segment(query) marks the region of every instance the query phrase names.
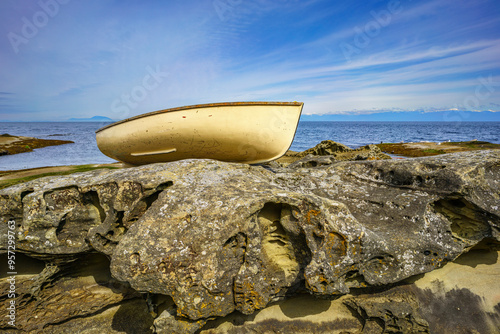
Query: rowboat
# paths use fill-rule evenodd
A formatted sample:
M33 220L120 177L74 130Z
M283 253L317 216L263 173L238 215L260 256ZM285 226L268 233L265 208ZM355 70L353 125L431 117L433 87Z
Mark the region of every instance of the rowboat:
M190 159L213 159L222 161L254 164L271 161L282 156L291 146L302 110L303 102L232 102L195 105L155 111L126 119L106 126L96 131L97 144L102 153L116 160L135 165Z

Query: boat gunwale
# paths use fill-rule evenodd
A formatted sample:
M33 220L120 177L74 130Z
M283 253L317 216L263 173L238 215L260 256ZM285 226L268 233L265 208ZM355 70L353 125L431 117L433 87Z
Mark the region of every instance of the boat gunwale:
M172 108L159 110L135 116L122 120L113 123L105 126L95 131L96 134L117 125L123 124L128 122L147 117L161 114L170 112L174 112L186 110L195 109L214 107L235 106L251 106L255 105L286 106L302 106L305 104L302 102L222 102L218 103L214 103L193 105Z

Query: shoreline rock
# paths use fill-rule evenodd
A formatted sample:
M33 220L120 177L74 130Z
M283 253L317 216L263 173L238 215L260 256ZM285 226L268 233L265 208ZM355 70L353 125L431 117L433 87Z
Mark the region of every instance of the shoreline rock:
M58 166L46 167L9 171L0 171L0 189L6 188L13 185L30 181L41 177L48 176L68 175L70 174L87 171L98 169L110 169L127 168L123 163L114 163L112 164L102 164L80 165Z
M304 333L313 328L318 334L339 331L414 332L428 333L452 320L435 317L432 313L447 304L448 289L426 283L421 290L406 287L437 270L443 270L471 251L486 257L472 260L472 266L480 266L500 250L500 150L459 153L418 159L345 161L317 168L306 167L254 166L206 160L191 160L114 170L100 170L63 176L46 177L0 190L1 221L14 220L16 224L18 264L36 262L20 279L17 315L20 332L48 328L54 332L70 323L90 326L95 317L102 316L100 323L113 324L103 331L116 332L115 314L105 312L121 304L131 322L141 314L144 328L152 325L157 333L241 333L250 332L252 319L290 300L305 295L304 306L316 298L331 300L323 306L343 310L336 319L309 323L306 317L292 317L295 322L270 316L264 324L289 326L297 333ZM467 295L470 301L489 297L489 308L478 302L470 303L470 310L486 322L482 327L459 320L460 313L450 310L443 314L453 316L457 324L454 333L475 330L483 334L500 325L500 301L492 298L500 289L493 284L491 296L483 296L469 284L456 297ZM1 251L6 262L7 224L2 224L0 236ZM235 326L224 322L239 313L242 324ZM0 309L0 328L7 329L5 309ZM7 278L1 278L0 295L6 298ZM442 300L430 293L426 289L442 292ZM136 315L130 311L132 303L140 312ZM491 266L498 269L498 255ZM455 273L442 282L453 281Z
M73 141L61 140L51 140L20 136L14 136L7 134L2 134L0 137L0 156L5 155L10 155L28 152L34 151L32 150L36 149L41 148L49 146L54 146L74 143Z
M271 166L276 166L296 168L301 167L311 167L326 166L341 161L379 160L391 159L391 157L385 154L375 145L367 145L356 149L352 149L345 145L329 140L325 140L318 144L314 147L301 152L288 151L284 156L270 163Z
M453 153L468 151L483 150L496 149L500 149L500 144L496 144L484 141L470 140L472 141L458 142L430 142L386 143L382 143L375 145L383 151L383 152L398 155L405 157L416 157L433 156L442 154Z

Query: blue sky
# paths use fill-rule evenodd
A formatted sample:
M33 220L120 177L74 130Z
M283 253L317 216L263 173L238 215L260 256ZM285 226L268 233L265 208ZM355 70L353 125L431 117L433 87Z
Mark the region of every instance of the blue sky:
M465 111L483 112L494 120L500 120L500 2L496 0L400 0L369 1L293 0L197 0L119 0L2 0L0 7L0 120L50 121L99 115L120 119L155 110L193 104L232 101L305 101L304 114L340 114L345 115L392 113L403 121L406 114L439 112L458 113Z

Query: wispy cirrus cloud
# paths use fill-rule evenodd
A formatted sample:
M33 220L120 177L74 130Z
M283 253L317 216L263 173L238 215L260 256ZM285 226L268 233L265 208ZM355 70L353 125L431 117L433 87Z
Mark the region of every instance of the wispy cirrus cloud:
M89 0L85 2L69 1L50 22L15 53L7 38L0 39L0 91L13 94L0 94L0 110L6 115L18 109L40 119L66 119L70 117L90 117L97 114L118 119L112 108L114 100L125 101L134 91L139 93L150 68L159 68L165 75L158 86L133 100L134 108L128 108L130 115L174 106L219 101L252 100L300 100L306 103L304 112L313 114L368 111L373 110L440 110L468 105L464 101L475 94L480 78L492 79L488 97L479 102L479 108L484 105L496 110L500 101L500 88L494 85L500 81L500 41L497 33L500 29L500 19L494 12L496 4L494 0L459 2L448 0L400 1L400 8L391 14L389 6L390 1L371 1L363 2L315 0L306 1L284 0L229 1L139 2L128 0L122 2ZM36 3L4 1L0 5L0 35L5 36L10 32L22 33L23 17L30 19L41 7ZM346 58L344 45L352 45L357 49ZM367 27L375 30L365 37Z

